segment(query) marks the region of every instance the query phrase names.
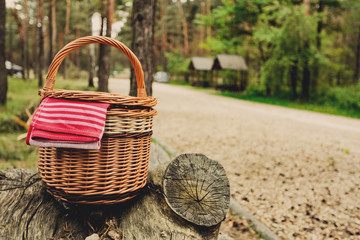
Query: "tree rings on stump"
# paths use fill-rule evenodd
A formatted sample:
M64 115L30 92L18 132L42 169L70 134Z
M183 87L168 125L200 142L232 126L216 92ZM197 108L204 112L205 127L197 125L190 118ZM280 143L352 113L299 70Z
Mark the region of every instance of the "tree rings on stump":
M229 207L230 201L230 191L229 182L224 168L216 161L212 160L201 154L182 154L176 158L170 163L165 172L163 188L166 200L171 209L180 216L194 224L207 227L216 225L225 219L226 213Z

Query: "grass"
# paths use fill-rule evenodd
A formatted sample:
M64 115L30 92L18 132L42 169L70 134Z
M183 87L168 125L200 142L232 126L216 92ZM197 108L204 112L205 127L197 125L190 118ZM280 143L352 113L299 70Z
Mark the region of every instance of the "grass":
M3 134L0 134L0 169L15 168L24 168L35 169L37 160L37 147L30 146L26 145L25 140L17 141L17 137L20 133L7 133Z
M38 88L36 80L25 80L9 77L8 80L8 92L6 105L0 107L0 169L13 168L36 168L37 154L37 147L31 147L26 145L24 139L19 141L16 138L21 134L26 133L27 130L20 126L13 120L14 116L18 116L22 120L26 122L28 117L25 111L26 107L33 106L30 110L32 113L39 103L40 98L38 94L39 86ZM61 89L86 90L96 90L94 89L88 89L86 81L72 80L64 80L58 79L54 87Z
M192 86L190 84L184 81L170 81L169 83L170 85L183 86Z
M243 100L256 102L274 105L286 107L317 112L349 117L356 118L360 118L360 112L355 110L347 109L343 109L333 105L319 104L312 102L304 103L300 101L292 101L283 99L279 99L272 97L268 97L254 96L237 93L225 92L218 92L215 94L227 97L235 98Z
M248 94L232 92L224 91L217 91L213 89L200 87L193 87L188 83L184 81L173 81L169 83L171 85L188 87L197 90L204 90L209 92L209 93L221 96L239 99L249 101L280 106L291 108L311 111L330 114L355 118L360 118L360 111L353 109L342 107L333 102L327 101L323 101L322 103L314 102L302 102L299 100L293 101L285 99L273 97L258 96L254 94Z

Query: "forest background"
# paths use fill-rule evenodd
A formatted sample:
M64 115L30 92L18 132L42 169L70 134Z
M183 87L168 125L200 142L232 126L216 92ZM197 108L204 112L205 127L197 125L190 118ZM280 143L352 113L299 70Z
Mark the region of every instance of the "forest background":
M341 0L246 0L158 0L152 1L154 6L141 6L154 8L154 56L152 60L155 70L168 72L177 79L187 79L189 61L191 56L206 56L213 57L217 54L238 54L244 57L249 68L246 74L245 95L277 98L332 105L344 109L360 111L359 85L360 59L360 1L356 0L345 1ZM131 46L132 26L132 1L121 0L77 1L36 0L8 1L6 10L5 43L5 57L11 62L24 67L24 78L33 78L46 70L56 52L69 41L87 35L109 35ZM101 47L97 46L92 48L81 48L75 51L61 67L60 74L63 78L90 78L89 86L93 85L91 79L100 73L94 73L95 66L101 72ZM110 71L115 73L129 67L126 57L121 54L112 53ZM227 72L222 74L225 81L234 77L232 72ZM107 86L99 86L99 90L107 90ZM43 86L40 77L38 86ZM109 33L106 32L110 23Z
M19 121L14 121L14 116L23 121L27 120L27 113L38 104L37 90L43 86L45 72L57 51L70 41L83 36L92 35L102 35L116 38L132 49L142 62L148 88L147 92L151 95L151 84L156 71L169 72L171 84L188 84L191 73L188 69L191 57L198 56L215 58L217 54L235 54L243 56L248 66L248 70L244 75L242 92L217 91L218 94L239 98L302 108L360 118L360 0L173 0L130 1L126 0L59 0L0 0L0 62L8 62L24 67L21 74L6 77L4 64L0 64L0 118L1 143L6 151L0 151L0 159L27 159L26 151L18 151L18 143L9 144L9 139L16 139L12 132L24 130ZM129 69L129 61L122 53L104 45L91 45L77 49L71 53L61 65L57 78L56 88L63 88L108 91L108 77L115 77L125 69ZM233 80L236 73L224 70L220 75L224 84ZM136 87L133 80L130 94L135 95ZM98 84L93 83L97 76Z

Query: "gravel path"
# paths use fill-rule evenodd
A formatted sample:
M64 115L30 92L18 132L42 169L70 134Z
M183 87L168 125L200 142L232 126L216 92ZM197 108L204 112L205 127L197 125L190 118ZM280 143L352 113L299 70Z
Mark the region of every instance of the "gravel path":
M360 120L280 107L244 101L212 95L202 91L198 91L187 88L154 83L153 87L154 95L159 101L156 108L159 112L154 121L154 135L182 153L200 152L220 162L226 169L231 185L232 197L251 211L254 215L283 239L360 239ZM129 81L112 80L110 87L113 91L127 94Z

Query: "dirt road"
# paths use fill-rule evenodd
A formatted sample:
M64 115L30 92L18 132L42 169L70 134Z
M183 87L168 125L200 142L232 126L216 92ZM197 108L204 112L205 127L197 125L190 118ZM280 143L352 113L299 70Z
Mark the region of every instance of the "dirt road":
M156 108L159 112L154 121L154 135L167 143L181 153L200 152L222 163L227 171L230 180L232 196L242 205L248 209L283 239L360 239L360 120L274 106L249 102L212 95L205 92L187 88L154 83L153 87L154 95L159 102ZM121 80L112 80L110 86L113 92L127 94L129 82Z

